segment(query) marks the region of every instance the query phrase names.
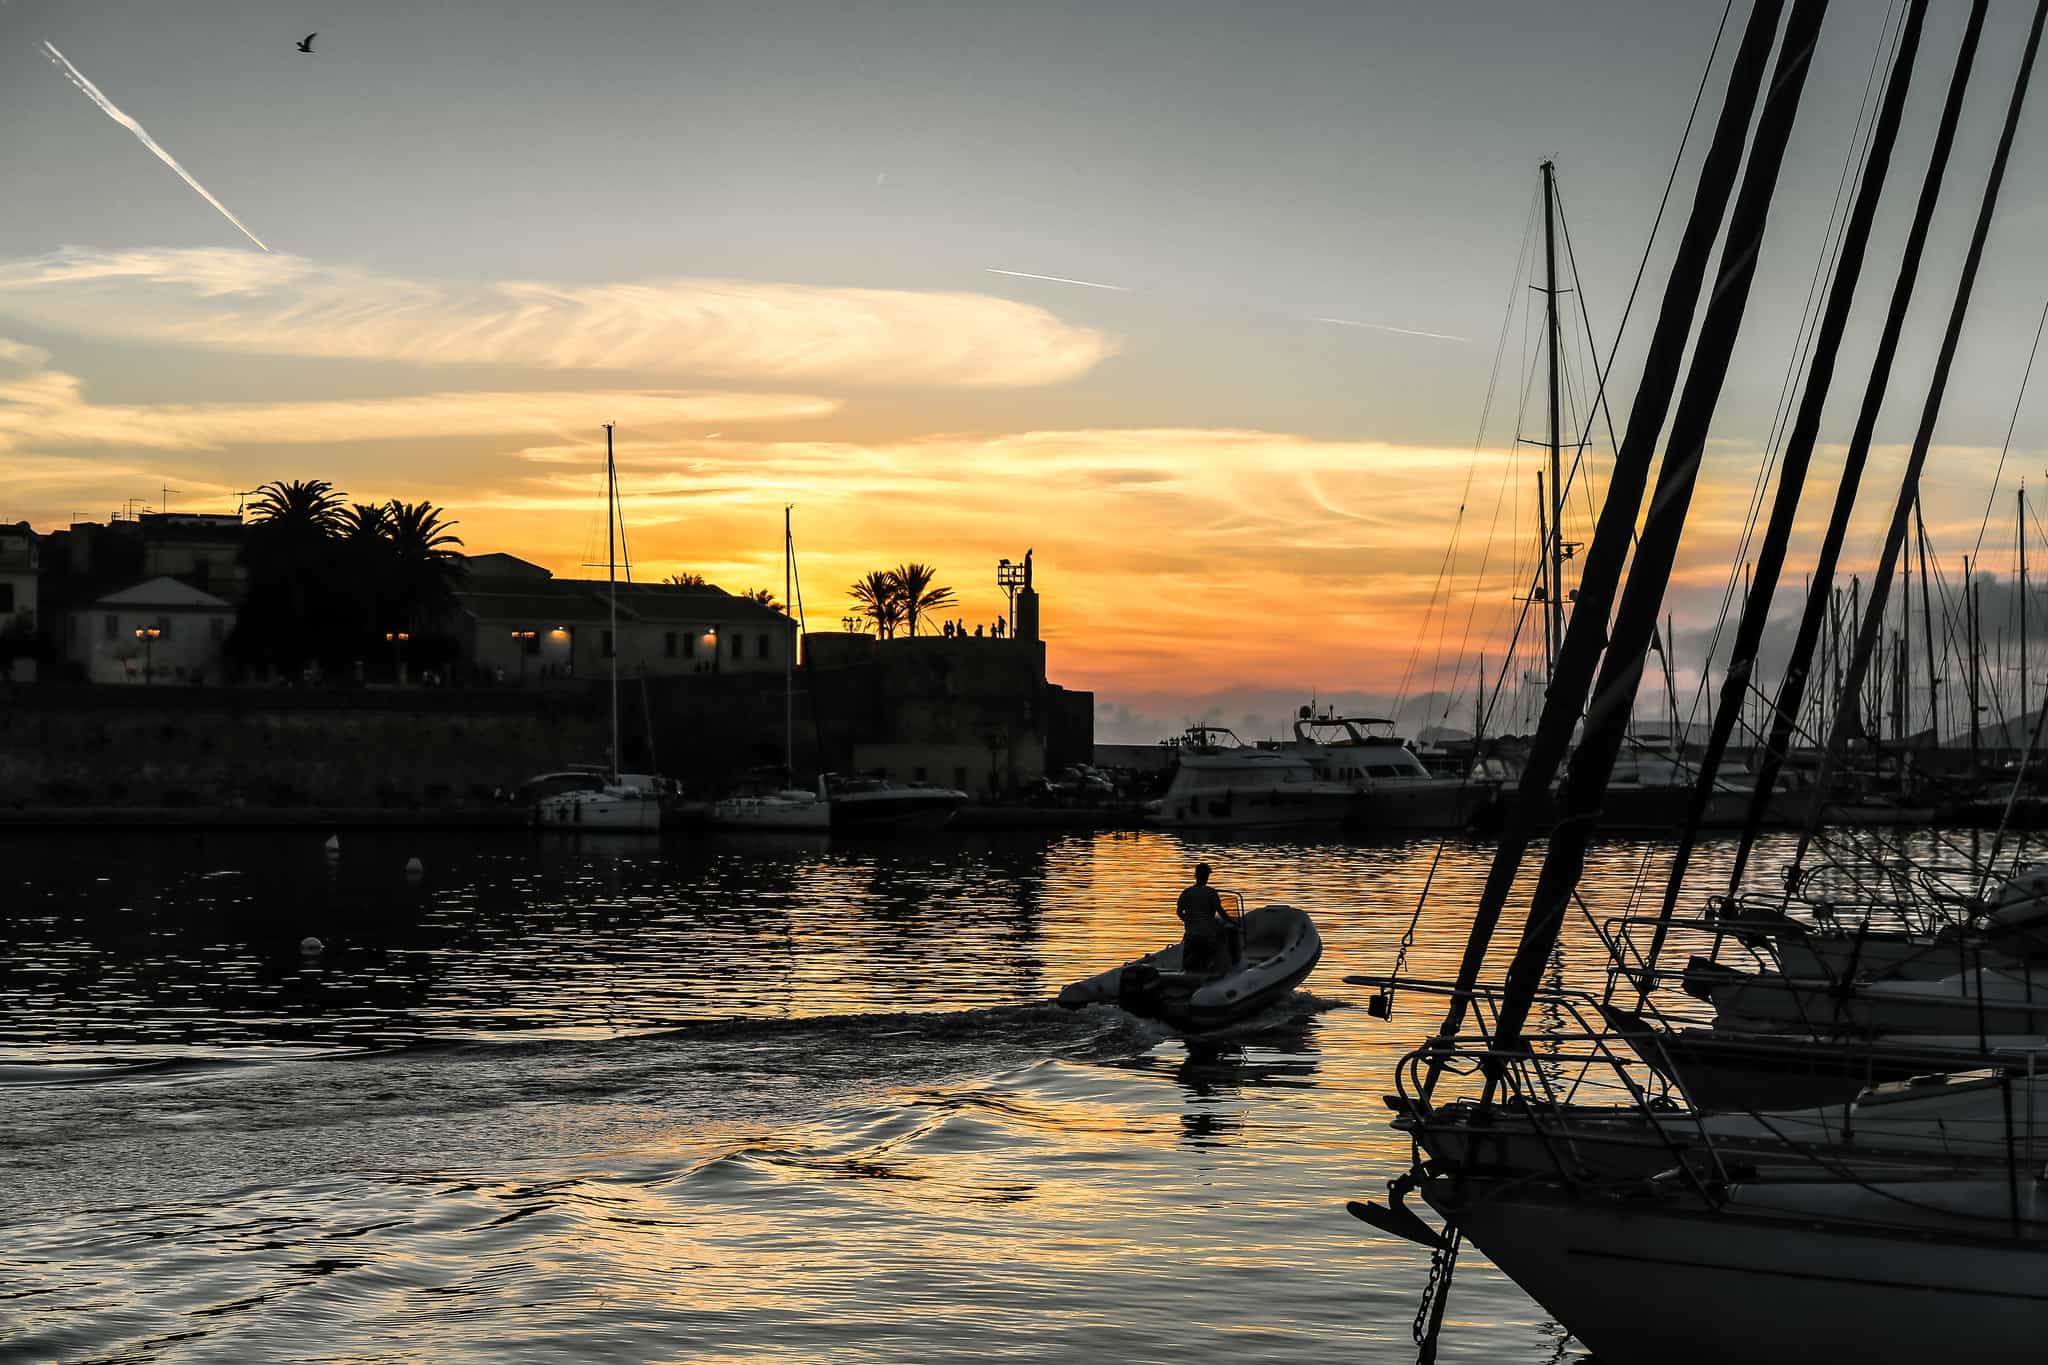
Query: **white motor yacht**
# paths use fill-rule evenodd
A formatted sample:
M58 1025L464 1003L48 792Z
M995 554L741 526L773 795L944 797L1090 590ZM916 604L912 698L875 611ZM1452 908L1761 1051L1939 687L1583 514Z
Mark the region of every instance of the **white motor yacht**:
M1404 739L1393 733L1393 720L1377 717L1337 715L1329 711L1318 714L1304 705L1294 723L1294 739L1290 750L1307 758L1318 779L1346 785L1358 794L1353 813L1358 824L1367 829L1396 828L1457 829L1469 823L1476 810L1490 800L1498 784L1433 774Z
M1178 828L1249 829L1334 825L1343 822L1355 794L1349 784L1321 779L1308 758L1296 752L1245 745L1227 728L1201 725L1191 727L1182 738L1176 771L1165 796L1147 806L1145 820L1150 825Z

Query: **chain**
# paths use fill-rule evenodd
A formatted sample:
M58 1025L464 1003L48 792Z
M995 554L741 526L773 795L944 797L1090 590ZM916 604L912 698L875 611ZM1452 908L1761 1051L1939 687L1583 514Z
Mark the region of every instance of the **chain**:
M1412 1339L1417 1346L1423 1345L1428 1337L1432 1306L1440 1290L1447 1251L1444 1247L1432 1251L1428 1278L1422 1292L1412 1326Z
M1418 1348L1418 1365L1432 1365L1436 1358L1436 1344L1441 1328L1451 1282L1462 1241L1462 1234L1453 1227L1447 1227L1445 1244L1432 1251L1429 1276L1423 1291L1412 1327L1412 1337Z

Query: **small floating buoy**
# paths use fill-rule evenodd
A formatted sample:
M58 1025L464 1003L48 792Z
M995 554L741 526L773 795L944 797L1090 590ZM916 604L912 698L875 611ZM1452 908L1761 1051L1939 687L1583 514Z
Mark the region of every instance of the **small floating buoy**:
M318 937L308 936L301 940L299 947L302 955L310 957L320 955L324 950L324 943Z
M405 871L408 878L417 880L424 874L424 866L422 861L419 857L415 856L408 860L405 866Z
M340 841L337 834L331 834L325 842L324 847L327 856L331 858L338 857L340 850Z

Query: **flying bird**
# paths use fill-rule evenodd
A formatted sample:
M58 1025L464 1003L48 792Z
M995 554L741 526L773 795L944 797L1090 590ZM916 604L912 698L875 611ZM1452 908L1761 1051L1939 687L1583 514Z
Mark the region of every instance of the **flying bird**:
M313 50L313 40L317 35L317 31L307 35L295 45L300 53L311 54Z

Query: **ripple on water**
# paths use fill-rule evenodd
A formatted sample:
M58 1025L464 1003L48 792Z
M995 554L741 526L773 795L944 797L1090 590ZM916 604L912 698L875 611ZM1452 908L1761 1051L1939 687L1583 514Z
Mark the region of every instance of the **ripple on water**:
M1388 1358L1403 1346L1426 1265L1414 1248L1369 1237L1341 1208L1406 1164L1381 1104L1396 1057L1433 1025L1433 1002L1404 997L1390 1023L1358 1010L1343 975L1390 967L1435 844L1201 844L1223 881L1313 910L1327 945L1313 988L1249 1026L1187 1044L1105 1006L1071 1013L1045 1003L1058 987L1171 936L1171 901L1197 851L1167 836L1119 834L850 849L424 837L353 839L331 864L314 838L49 839L11 849L25 885L0 953L0 1225L10 1352L28 1358L259 1359L292 1342L332 1359L541 1360L1309 1360ZM1533 1365L1560 1347L1541 1312L1481 1262L1461 1269L1451 1314L1459 1358ZM1487 850L1449 845L1407 964L1423 975L1452 971ZM1608 844L1593 856L1588 891L1618 901L1651 849ZM1558 958L1564 980L1596 980L1596 945L1575 925ZM435 870L431 885L408 887L402 862L417 853ZM1704 885L1726 862L1711 846L1698 861ZM329 946L311 966L296 946L309 933Z

